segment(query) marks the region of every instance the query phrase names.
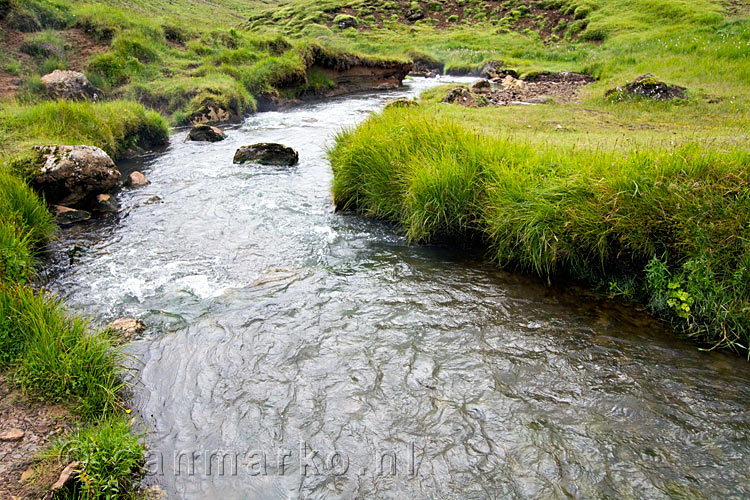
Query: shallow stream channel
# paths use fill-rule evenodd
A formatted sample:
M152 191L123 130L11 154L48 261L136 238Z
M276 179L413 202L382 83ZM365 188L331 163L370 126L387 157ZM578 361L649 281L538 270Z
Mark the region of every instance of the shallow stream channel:
M330 193L332 173L324 151L337 130L360 122L391 98L413 96L440 81L417 79L394 91L343 97L282 111L256 114L227 129L228 139L217 144L185 142L186 130L174 134L167 149L149 154L122 168L143 170L152 184L120 193L121 215L65 229L54 251L62 264L49 267L49 288L99 324L124 316L140 318L149 326L145 336L126 347L134 387L130 403L150 446L148 483L156 483L172 499L233 499L750 498L750 363L731 354L700 351L642 313L573 288L550 286L533 278L501 271L475 252L440 246L410 246L392 225L334 211ZM237 147L258 142L279 142L299 150L300 164L291 168L231 164Z

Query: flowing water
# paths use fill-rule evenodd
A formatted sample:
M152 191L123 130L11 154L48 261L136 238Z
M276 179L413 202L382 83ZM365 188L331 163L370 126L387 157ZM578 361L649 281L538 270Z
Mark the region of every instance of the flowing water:
M57 254L74 262L52 271L50 287L74 306L102 322L121 316L141 317L149 326L146 337L130 346L136 381L131 403L144 422L150 448L148 479L179 499L385 498L402 499L535 498L750 498L750 368L747 362L725 353L705 353L678 339L644 315L575 290L551 288L531 278L501 272L473 252L429 246L410 246L388 225L333 211L330 193L331 172L324 151L337 129L360 121L390 98L414 94L435 83L418 79L396 92L346 97L284 111L256 114L228 130L228 140L215 144L184 142L185 132L175 133L167 150L145 156L137 165L153 182L147 187L120 193L121 217L65 230ZM264 141L282 142L299 150L301 161L294 169L231 164L237 146Z

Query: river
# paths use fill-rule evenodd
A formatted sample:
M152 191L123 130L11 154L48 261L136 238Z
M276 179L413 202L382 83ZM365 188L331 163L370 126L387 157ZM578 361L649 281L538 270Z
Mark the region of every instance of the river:
M701 352L642 313L573 288L549 287L534 278L505 272L483 261L481 252L408 244L391 225L333 211L330 190L332 175L324 150L336 131L361 121L391 98L415 95L437 82L418 78L396 91L343 97L283 111L256 114L227 129L228 139L216 144L184 142L186 131L174 133L166 150L148 154L123 169L142 169L152 184L120 193L121 215L64 230L55 250L60 264L51 268L49 288L101 324L120 316L141 317L149 327L144 338L127 347L134 381L131 403L143 426L150 449L148 482L157 484L174 499L259 499L710 498L750 498L750 363L727 353ZM240 146L265 141L280 142L300 151L300 164L292 168L232 165L233 152Z

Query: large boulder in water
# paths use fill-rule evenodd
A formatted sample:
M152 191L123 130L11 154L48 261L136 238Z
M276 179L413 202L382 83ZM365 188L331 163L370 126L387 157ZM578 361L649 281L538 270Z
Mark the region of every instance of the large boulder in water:
M686 99L686 88L675 85L671 85L659 80L651 74L646 74L638 77L632 82L620 87L608 90L604 96L612 98L616 100L621 100L625 98L640 97L661 101L675 99Z
M43 194L48 203L69 206L78 206L95 200L97 195L108 192L118 187L121 175L114 163L107 153L97 147L82 145L76 146L34 146L37 157L29 174L31 186Z
M41 78L47 93L51 98L70 100L83 100L96 101L100 100L103 95L102 91L91 84L83 73L72 71L56 70Z
M297 164L299 160L299 155L294 149L277 143L260 143L252 145L240 147L236 152L233 161L236 164L249 163L257 163L263 165L290 166Z
M226 138L226 134L222 130L217 127L206 124L200 124L193 126L188 135L186 140L189 141L216 142L222 141Z

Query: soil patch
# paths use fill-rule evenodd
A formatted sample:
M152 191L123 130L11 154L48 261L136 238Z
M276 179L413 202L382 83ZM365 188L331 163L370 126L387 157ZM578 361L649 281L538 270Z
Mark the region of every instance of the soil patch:
M10 387L6 375L0 375L0 436L21 436L17 439L7 440L0 439L0 498L40 498L56 480L59 474L58 470L48 470L41 475L28 473L39 453L57 436L62 436L70 429L72 420L71 412L64 405L42 405L21 392ZM24 475L25 482L21 480Z
M66 52L68 65L68 69L83 72L88 62L89 58L95 54L105 51L109 48L106 44L98 43L84 32L79 29L70 29L59 32L70 49Z
M0 70L0 100L10 99L14 97L20 88L21 80L20 78L16 76Z

